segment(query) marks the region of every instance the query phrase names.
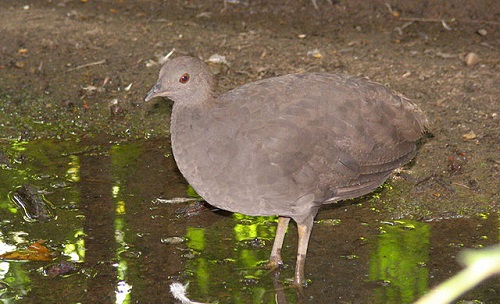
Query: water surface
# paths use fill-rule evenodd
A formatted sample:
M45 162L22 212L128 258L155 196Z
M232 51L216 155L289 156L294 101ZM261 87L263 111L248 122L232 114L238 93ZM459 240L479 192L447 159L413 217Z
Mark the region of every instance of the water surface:
M278 274L271 273L263 267L268 259L276 227L276 217L252 217L206 208L195 208L193 202L166 203L155 200L191 196L192 192L176 168L167 140L113 142L103 139L80 140L44 140L28 142L8 140L0 141L0 254L22 249L39 240L45 240L45 245L57 254L51 262L0 260L0 302L9 303L175 303L168 289L172 282L189 283L188 292L191 300L224 303L274 303L277 295L281 302L297 303L297 293L289 284L294 268L297 237L295 225L290 225L282 255L287 266ZM496 214L430 220L390 219L382 201L394 184L407 181L391 181L373 195L324 207L319 213L311 239L306 264L306 277L310 284L304 291L304 302L317 303L409 303L462 268L454 258L462 248L477 248L499 242L499 220ZM52 205L56 218L49 221L30 221L22 210L10 200L8 195L24 184L37 187ZM500 298L499 279L494 277L466 295L464 299L496 304ZM63 275L46 275L44 269L62 262L70 262L76 270Z

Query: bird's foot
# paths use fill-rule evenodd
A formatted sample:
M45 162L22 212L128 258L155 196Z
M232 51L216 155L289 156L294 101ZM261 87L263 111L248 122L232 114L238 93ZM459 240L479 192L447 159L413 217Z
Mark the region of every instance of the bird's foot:
M291 286L297 288L298 290L302 290L302 288L306 288L311 282L311 280L307 279L299 279L295 277L290 283Z
M271 257L269 263L268 261L267 266L266 268L273 271L281 269L284 267L283 261L282 261L281 257Z

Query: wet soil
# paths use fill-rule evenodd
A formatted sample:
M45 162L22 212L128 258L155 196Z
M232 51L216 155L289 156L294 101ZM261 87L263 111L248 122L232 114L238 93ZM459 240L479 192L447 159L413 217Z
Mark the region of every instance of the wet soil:
M89 302L106 303L174 303L168 288L173 281L190 282L189 293L195 300L225 303L272 302L282 283L289 302L296 302L296 292L287 286L286 279L292 277L296 235L293 225L287 236L284 257L288 265L276 280L260 266L268 257L275 226L274 219L254 219L213 211L185 214L177 212L187 205L157 203L154 198L186 197L187 185L175 167L169 148L168 136L170 103L159 101L144 104L143 97L156 80L160 58L175 48L174 56L187 54L206 59L215 54L224 55L229 64L213 65L223 91L253 80L302 71L326 71L364 76L385 84L415 100L431 120L428 136L422 141L417 158L373 195L323 208L314 229L305 271L312 284L305 290L306 302L324 303L408 303L461 269L455 258L460 249L498 243L500 119L499 52L500 4L496 1L392 1L388 7L384 1L317 1L320 9L314 9L311 1L230 1L225 9L222 1L6 1L0 2L0 236L3 252L46 238L55 251L63 252L59 260L72 260L78 267L76 274L46 278L39 270L47 265L40 262L0 262L0 297L4 302L47 303ZM26 183L48 191L58 218L48 222L27 222L9 200L7 194ZM492 279L463 297L496 304L500 297L499 279ZM180 244L166 244L161 241L174 235L184 238Z

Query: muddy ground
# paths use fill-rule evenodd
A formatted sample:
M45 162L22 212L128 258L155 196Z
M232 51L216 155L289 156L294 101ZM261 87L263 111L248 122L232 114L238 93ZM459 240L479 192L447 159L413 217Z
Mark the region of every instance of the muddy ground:
M384 1L335 1L332 6L326 1L318 1L320 10L316 11L309 1L239 1L227 4L226 11L221 1L1 1L0 102L1 133L3 138L78 137L93 136L105 132L121 138L167 137L168 133L168 103L144 104L142 98L156 80L159 58L175 48L174 55L189 54L205 59L215 54L223 55L231 65L221 67L220 80L224 90L252 80L299 71L327 71L360 75L388 85L415 100L427 114L431 122L430 133L413 167L415 178L422 182L413 190L418 202L413 208L395 207L402 217L417 213L423 216L452 212L467 214L495 209L499 195L498 180L499 123L499 3L495 1L440 1L432 2L394 1L388 8ZM478 56L478 62L464 63L464 57L472 52ZM310 55L316 49L319 55Z
M497 0L411 1L331 1L317 0L319 10L315 9L311 1L229 1L225 7L223 1L91 1L62 0L34 1L3 0L0 4L0 143L12 140L67 139L78 140L105 136L117 142L151 139L168 141L170 103L157 100L148 104L143 103L143 97L156 80L160 58L175 49L173 56L188 54L206 59L215 54L224 56L228 64L213 64L223 91L250 81L294 72L321 71L359 75L383 83L413 99L428 116L431 124L414 163L395 177L404 180L380 203L392 219L405 218L429 221L471 217L481 214L495 214L499 211L500 91L499 55L500 4Z

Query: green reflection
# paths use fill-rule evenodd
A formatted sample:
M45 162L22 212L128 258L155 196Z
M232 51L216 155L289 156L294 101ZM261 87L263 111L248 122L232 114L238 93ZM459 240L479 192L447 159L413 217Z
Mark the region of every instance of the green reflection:
M80 172L79 157L82 147L77 141L59 141L50 139L29 142L16 140L4 140L0 148L4 156L0 169L0 253L11 251L25 247L34 241L40 239L48 240L52 248L59 248L58 243L63 245L63 255L55 260L66 260L67 255L73 262L83 262L85 255L85 243L82 234L82 218L78 213L78 205L80 201L80 195L78 187L73 187L74 183L79 181ZM49 283L43 279L38 270L46 264L28 261L1 261L0 282L9 285L5 288L0 288L0 303L11 303L30 297L30 290L36 290L36 297L52 297L51 289L45 287ZM23 219L21 209L16 207L8 198L8 193L23 185L28 185L36 187L46 192L46 196L53 202L58 216L57 220L45 223L29 223Z
M83 232L83 228L78 228L75 232L73 237L75 240L74 242L70 242L70 240L64 245L64 249L63 251L64 255L69 256L72 261L77 262L84 262L86 250L85 247L85 238L83 238L87 235Z
M0 288L0 303L15 303L19 299L29 294L31 287L31 280L29 276L29 272L22 268L23 262L19 261L4 261L0 260L0 282L8 287L4 288ZM17 238L17 233L13 233L8 236L5 235L0 232L0 254L15 250L16 246L8 244L14 239Z
M223 225L232 225L232 234L226 235L230 230L230 226L203 228L188 227L186 232L187 246L193 252L192 257L186 264L186 272L193 277L189 289L189 294L195 299L205 299L213 294L213 290L225 289L231 303L248 303L248 299L252 299L252 303L275 303L274 294L268 290L271 278L268 271L263 266L268 260L271 245L275 234L277 217L255 217L238 214L233 214L231 223L226 220L217 223Z
M187 227L186 236L188 239L187 246L192 249L199 251L200 251L204 250L205 246L205 236L204 229L200 228Z
M370 280L386 282L385 286L375 289L375 295L376 303L410 303L415 299L426 292L428 288L428 269L424 266L428 263L430 243L430 229L427 224L409 220L402 222L398 222L393 225L387 225L382 227L382 233L378 238L375 250L373 252L370 264Z
M270 239L274 238L275 232L276 230L277 216L266 217L264 216L248 216L241 214L235 213L233 217L237 222L234 228L235 237L237 241L248 240L258 238Z
M125 202L119 199L116 203L114 224L115 226L115 240L118 245L116 255L116 259L118 260L117 267L117 285L115 290L116 298L115 304L123 304L130 303L132 286L128 284L128 264L127 260L122 258L122 254L128 250L128 246L125 240L126 236L126 224L124 219L125 211Z
M210 278L207 260L204 258L200 257L192 260L188 263L191 268L193 273L200 292L207 295L210 288L209 284ZM188 240L187 245L190 249L200 252L205 249L205 234L204 229L200 228L188 227L186 232L186 236Z
M68 165L69 167L66 174L66 178L71 181L74 182L79 182L80 180L80 159L78 156L74 155L69 155L70 162L69 160Z
M262 246L267 247L274 237L276 228L277 217L270 217L258 216L254 217L236 213L232 217L237 221L234 228L235 241L240 242L245 241L250 242L254 242L256 246ZM245 268L254 268L259 265L266 263L268 258L262 259L256 255L256 251L252 249L241 249L239 252L238 263ZM256 268L257 272L253 275L259 275L261 271Z
M115 288L116 299L115 304L125 304L131 302L132 283L129 282L129 267L127 259L121 256L129 250L129 246L127 242L127 224L126 219L127 209L126 196L122 192L125 183L135 171L133 164L137 163L137 158L139 158L142 152L141 146L137 144L118 144L111 147L111 156L113 183L111 190L112 197L115 201L115 218L114 222L115 234L115 240L118 245L116 254L117 264L117 284Z
M68 187L73 183L79 181L80 171L80 157L71 153L79 154L80 145L73 141L67 141L45 140L29 142L23 141L10 140L5 142L8 144L2 146L2 151L6 156L5 164L0 167L0 208L7 210L12 213L17 212L12 203L6 197L8 193L23 185L27 184L35 186L48 192L63 188L66 201L70 203L75 203L79 201L79 193L76 187Z
M7 160L4 165L0 166L0 208L10 213L14 214L20 211L12 204L8 198L8 194L24 183L29 179L29 169L23 166L17 166L20 162L21 156L27 148L26 149L27 142L12 140L14 141L8 141L8 145L2 146L5 148L1 151L6 155Z
M31 280L29 276L29 272L21 267L22 262L0 262L0 282L3 282L10 287L4 289L0 289L0 302L4 304L16 303L20 299L28 295L31 290Z
M188 187L186 191L186 195L189 197L197 198L201 198L200 194L199 196L198 194L195 190L191 185L188 185Z

